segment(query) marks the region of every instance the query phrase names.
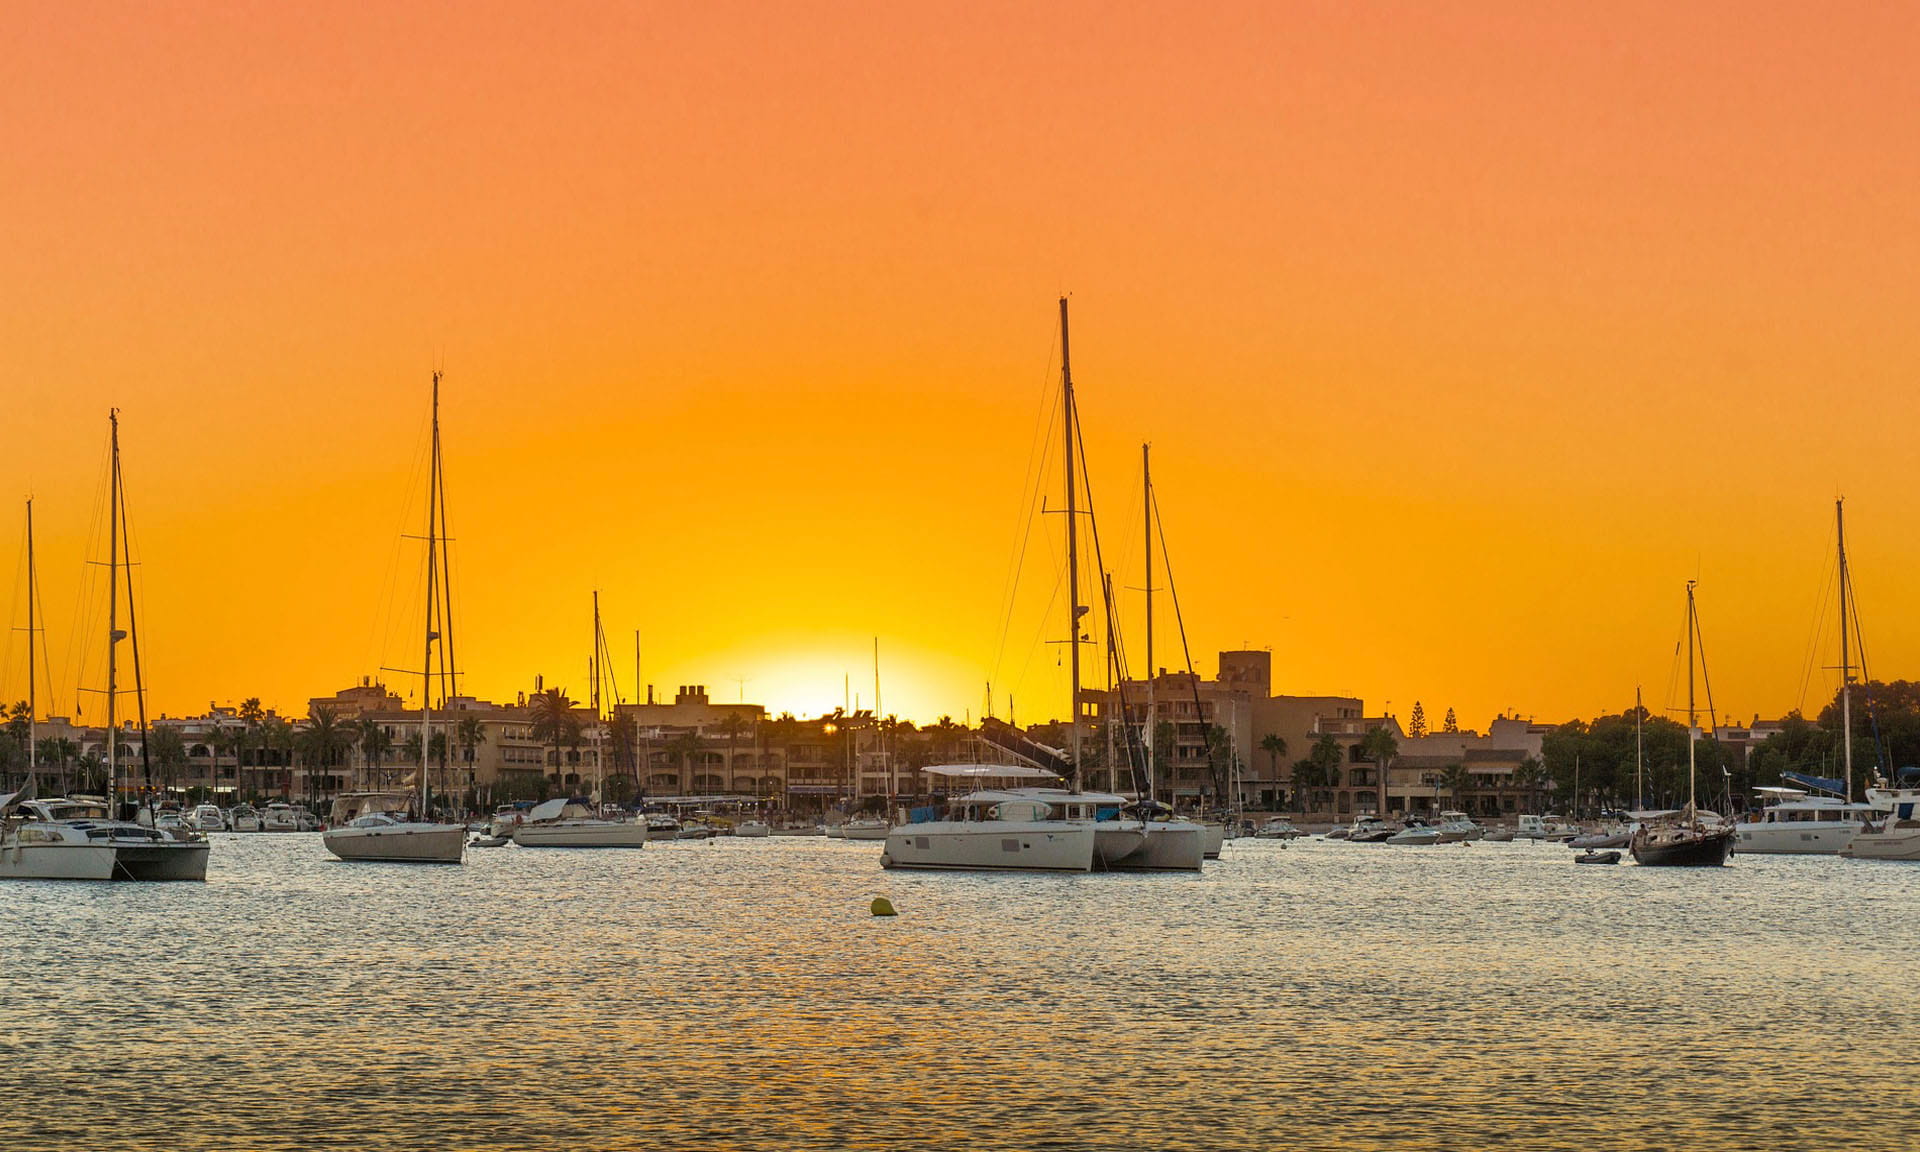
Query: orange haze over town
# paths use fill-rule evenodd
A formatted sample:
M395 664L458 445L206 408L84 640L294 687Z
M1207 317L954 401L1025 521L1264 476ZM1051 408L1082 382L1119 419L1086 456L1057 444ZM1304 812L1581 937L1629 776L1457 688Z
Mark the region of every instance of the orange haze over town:
M1276 692L1360 694L1369 712L1566 717L1676 702L1684 581L1696 577L1716 702L1739 719L1819 706L1833 690L1833 500L1841 494L1873 675L1920 675L1920 459L1920 10L1909 4L1306 4L10 4L0 102L0 415L8 565L32 494L53 686L45 710L69 715L102 627L99 532L109 407L120 409L151 705L176 714L255 695L288 714L365 676L416 665L428 380L440 367L462 687L504 701L542 676L584 698L595 588L629 699L636 629L645 681L809 714L872 695L876 636L885 710L921 721L981 713L986 682L1026 720L1066 713L1057 594L1060 517L1028 515L1033 481L1058 505L1056 297L1072 298L1074 363L1100 528L1139 670L1139 443L1148 440L1188 637L1203 674L1221 648L1271 647ZM0 692L25 697L25 640L10 631ZM1156 663L1179 666L1170 601L1157 620Z

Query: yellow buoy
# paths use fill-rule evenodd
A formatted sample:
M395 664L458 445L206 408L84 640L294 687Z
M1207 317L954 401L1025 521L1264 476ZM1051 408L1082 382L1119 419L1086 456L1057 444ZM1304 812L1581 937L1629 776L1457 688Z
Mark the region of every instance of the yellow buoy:
M885 897L877 897L871 902L870 911L875 916L893 916L897 913L890 901Z

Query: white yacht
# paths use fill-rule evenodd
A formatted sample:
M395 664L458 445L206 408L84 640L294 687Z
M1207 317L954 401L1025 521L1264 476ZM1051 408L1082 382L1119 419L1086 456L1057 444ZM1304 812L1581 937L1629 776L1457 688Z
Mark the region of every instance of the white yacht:
M644 813L644 822L650 840L671 840L678 839L682 830L682 823L673 814L662 812Z
M342 860L438 863L462 863L464 855L465 833L464 825L434 823L407 819L415 799L411 792L342 793L335 799L329 826L321 836L328 851Z
M210 848L204 838L178 839L165 830L109 819L105 802L85 802L69 799L33 799L30 791L0 796L0 878L165 881L204 881Z
M1392 845L1431 845L1441 843L1443 834L1440 829L1429 825L1417 818L1409 818L1406 822L1405 827L1387 837L1384 843Z
M1285 817L1276 817L1266 820L1255 833L1256 839L1278 839L1291 840L1304 835Z
M249 805L240 802L227 811L227 819L232 832L256 832L267 830L266 822L261 813Z
M585 848L643 848L649 836L648 824L628 820L608 819L596 814L587 802L575 799L555 798L537 805L512 829L511 838L515 844L524 847Z
M1095 858L1096 804L1080 799L1056 802L1015 791L978 791L955 800L950 819L908 824L890 831L880 863L886 868L1092 871Z
M890 822L882 818L860 818L845 821L840 827L840 837L849 840L870 841L885 840L891 827Z
M1870 803L1849 803L1837 797L1810 795L1806 790L1781 786L1755 789L1769 801L1762 809L1737 825L1732 851L1737 854L1838 854L1855 836L1874 810Z
M1486 836L1486 828L1476 822L1464 811L1441 811L1436 827L1441 833L1441 843L1481 840Z
M1862 824L1839 854L1843 857L1868 860L1920 861L1920 789L1907 788L1895 789L1870 788L1867 792L1868 802L1875 811L1883 814L1880 819Z
M756 819L750 819L741 822L735 826L734 833L735 837L756 838L766 838L772 833L769 825L763 821Z
M262 830L272 832L291 832L299 830L299 821L291 805L286 802L276 801L268 804L261 815Z
M196 831L204 833L227 830L227 824L224 815L216 805L208 803L196 806L186 818L187 824Z

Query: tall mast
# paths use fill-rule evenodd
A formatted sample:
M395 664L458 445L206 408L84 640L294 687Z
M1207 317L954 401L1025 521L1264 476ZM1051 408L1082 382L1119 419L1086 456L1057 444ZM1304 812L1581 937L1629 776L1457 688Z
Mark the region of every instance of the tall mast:
M34 549L32 499L26 500L26 536L28 571L28 611L27 634L29 686L28 706L29 734L28 746L29 782L33 782L37 771L37 688L34 650L37 632L35 610L37 595Z
M1150 471L1150 445L1142 443L1143 476L1143 522L1145 546L1145 646L1147 685L1145 759L1147 770L1147 800L1155 798L1155 728L1156 712L1155 681L1158 667L1154 664L1153 591L1153 507Z
M109 592L107 704L107 794L108 818L117 817L117 716L116 707L117 675L116 650L122 635L117 626L118 590L119 522L118 512L120 476L117 409L110 409L110 489L108 514L109 526Z
M1851 670L1850 663L1848 601L1850 593L1849 574L1844 539L1844 499L1836 499L1836 524L1838 548L1839 621L1842 664L1841 709L1843 761L1843 793L1845 802L1851 802L1852 766L1851 742L1850 699Z
M1635 803L1637 807L1645 807L1643 780L1643 742L1642 725L1644 713L1640 686L1636 685L1636 784Z
M594 657L592 663L592 704L595 714L594 743L596 770L596 805L604 802L604 756L602 744L603 721L601 706L602 637L597 588L593 593L593 631Z
M1075 479L1075 409L1070 368L1070 348L1067 298L1062 296L1059 301L1062 359L1062 395L1064 438L1064 460L1070 597L1070 617L1068 641L1071 670L1070 705L1071 750L1073 769L1077 780L1081 759L1080 702L1080 619L1084 612L1080 602L1078 579L1076 484Z
M423 681L420 776L423 798L421 815L424 820L428 814L431 724L431 698L434 668L433 660L437 598L438 556L438 527L437 510L440 497L438 461L439 449L438 400L441 373L436 369L432 375L429 495L427 514L427 602L422 671Z
M1694 687L1694 648L1697 625L1696 620L1694 590L1697 581L1689 580L1686 585L1687 595L1688 665L1689 795L1689 815L1692 816L1696 801L1695 794L1695 771L1697 720Z

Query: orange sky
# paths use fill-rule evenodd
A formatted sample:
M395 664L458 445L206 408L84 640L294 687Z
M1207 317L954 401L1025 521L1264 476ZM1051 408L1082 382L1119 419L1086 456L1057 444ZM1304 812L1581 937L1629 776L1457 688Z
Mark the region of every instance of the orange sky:
M154 704L176 712L257 694L287 710L412 654L413 526L429 370L443 364L462 660L472 691L507 698L537 673L583 694L590 589L600 587L618 651L642 629L646 679L803 711L839 704L844 674L871 704L871 637L880 636L887 709L923 719L978 710L987 676L1030 717L1064 711L1064 681L1039 630L1058 546L1037 536L1008 631L1005 589L1037 424L1055 378L1055 296L1069 291L1091 466L1121 584L1140 583L1130 511L1140 440L1150 438L1194 651L1270 645L1280 690L1350 693L1479 725L1503 707L1551 719L1667 699L1685 579L1696 574L1720 710L1772 714L1826 695L1829 673L1804 690L1831 535L1831 499L1842 492L1875 672L1920 675L1920 534L1912 531L1920 366L1920 11L1908 4L1339 4L510 4L7 6L0 149L0 492L36 495L58 710L74 699L87 527L96 516L108 406L122 408ZM1 689L24 696L24 655L13 637Z

